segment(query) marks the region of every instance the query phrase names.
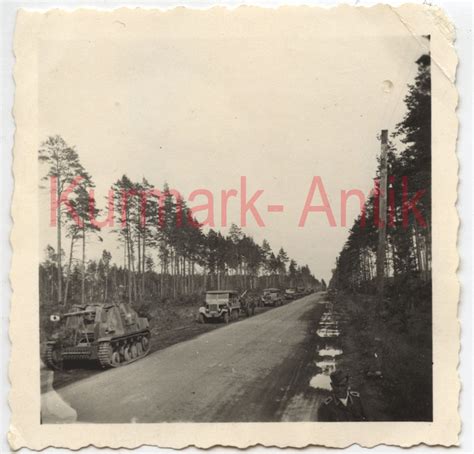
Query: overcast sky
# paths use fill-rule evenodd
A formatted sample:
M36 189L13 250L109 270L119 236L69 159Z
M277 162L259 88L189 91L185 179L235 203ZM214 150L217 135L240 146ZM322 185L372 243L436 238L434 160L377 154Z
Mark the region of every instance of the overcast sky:
M41 46L39 72L40 141L53 134L59 134L70 144L76 146L83 164L95 180L97 197L102 205L110 185L125 173L134 181L145 177L159 189L166 182L186 198L195 189L209 189L214 195L216 229L220 227L220 190L237 188L239 196L229 201L228 222L240 224L240 176L246 176L249 197L259 188L264 191L256 205L266 225L258 228L250 213L245 231L260 243L266 237L276 253L281 246L301 265L308 264L315 275L328 281L337 256L347 237L348 229L358 212L358 203L354 198L348 208L348 226L340 226L340 190L358 188L368 193L373 183L380 146L377 136L382 128L392 130L404 113L403 98L416 73L416 60L424 51L425 40L396 36L380 38L328 34L324 28L332 24L320 24L314 30L303 27L290 35L272 26L257 34L230 27L203 28L192 34L164 27L146 39L130 36L126 39L86 39L78 32L74 39L45 41ZM322 177L337 223L333 228L323 213L309 214L305 227L297 227L313 176ZM94 241L89 248L89 257L95 257L106 247L118 263L123 256L112 232L103 232L104 243ZM42 209L41 225L42 245L55 244L55 231L48 226L49 195L43 190L40 201ZM267 213L267 204L283 204L283 213ZM205 199L200 197L190 207L203 203Z

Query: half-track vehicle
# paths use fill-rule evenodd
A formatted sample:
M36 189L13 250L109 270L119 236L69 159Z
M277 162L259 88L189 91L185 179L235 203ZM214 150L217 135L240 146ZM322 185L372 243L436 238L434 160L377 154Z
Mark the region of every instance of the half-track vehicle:
M216 290L212 291L206 291L205 304L199 308L198 318L200 323L206 323L210 321L221 321L228 323L232 320L238 320L241 308L241 303L237 291L231 290Z
M96 303L83 306L75 305L70 312L60 315L53 315L49 318L57 324L57 328L47 343L43 357L46 366L51 369L62 369L64 362L69 362L89 360L97 361L102 368L118 367L132 362L139 359L147 354L150 348L150 333L148 319L140 316L127 303Z

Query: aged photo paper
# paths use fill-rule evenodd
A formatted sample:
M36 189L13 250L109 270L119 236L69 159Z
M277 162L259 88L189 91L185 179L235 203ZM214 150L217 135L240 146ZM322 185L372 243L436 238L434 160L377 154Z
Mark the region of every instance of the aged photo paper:
M315 7L175 9L165 11L141 9L18 11L14 40L15 122L12 258L10 441L12 448L85 447L135 448L144 445L178 448L223 446L332 447L391 445L457 445L461 424L457 409L460 384L457 371L459 347L457 253L456 64L454 27L440 9L428 5L378 6L368 8L344 6L324 9Z

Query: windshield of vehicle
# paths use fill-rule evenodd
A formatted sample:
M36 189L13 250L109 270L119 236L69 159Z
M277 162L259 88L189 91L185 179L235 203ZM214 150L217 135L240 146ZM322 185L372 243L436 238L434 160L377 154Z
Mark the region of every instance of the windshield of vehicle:
M211 294L206 294L206 303L225 303L229 301L229 294L227 293L213 293Z

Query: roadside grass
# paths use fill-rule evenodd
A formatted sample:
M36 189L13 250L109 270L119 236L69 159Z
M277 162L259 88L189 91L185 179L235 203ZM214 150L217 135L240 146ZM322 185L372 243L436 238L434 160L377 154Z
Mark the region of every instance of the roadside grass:
M408 311L392 307L384 310L377 314L374 309L375 297L357 294L341 294L337 298L333 307L342 314L341 326L342 330L341 335L344 353L339 364L339 368L346 370L351 377L352 388L361 392L369 419L391 421L432 421L432 339L431 316L426 304Z

